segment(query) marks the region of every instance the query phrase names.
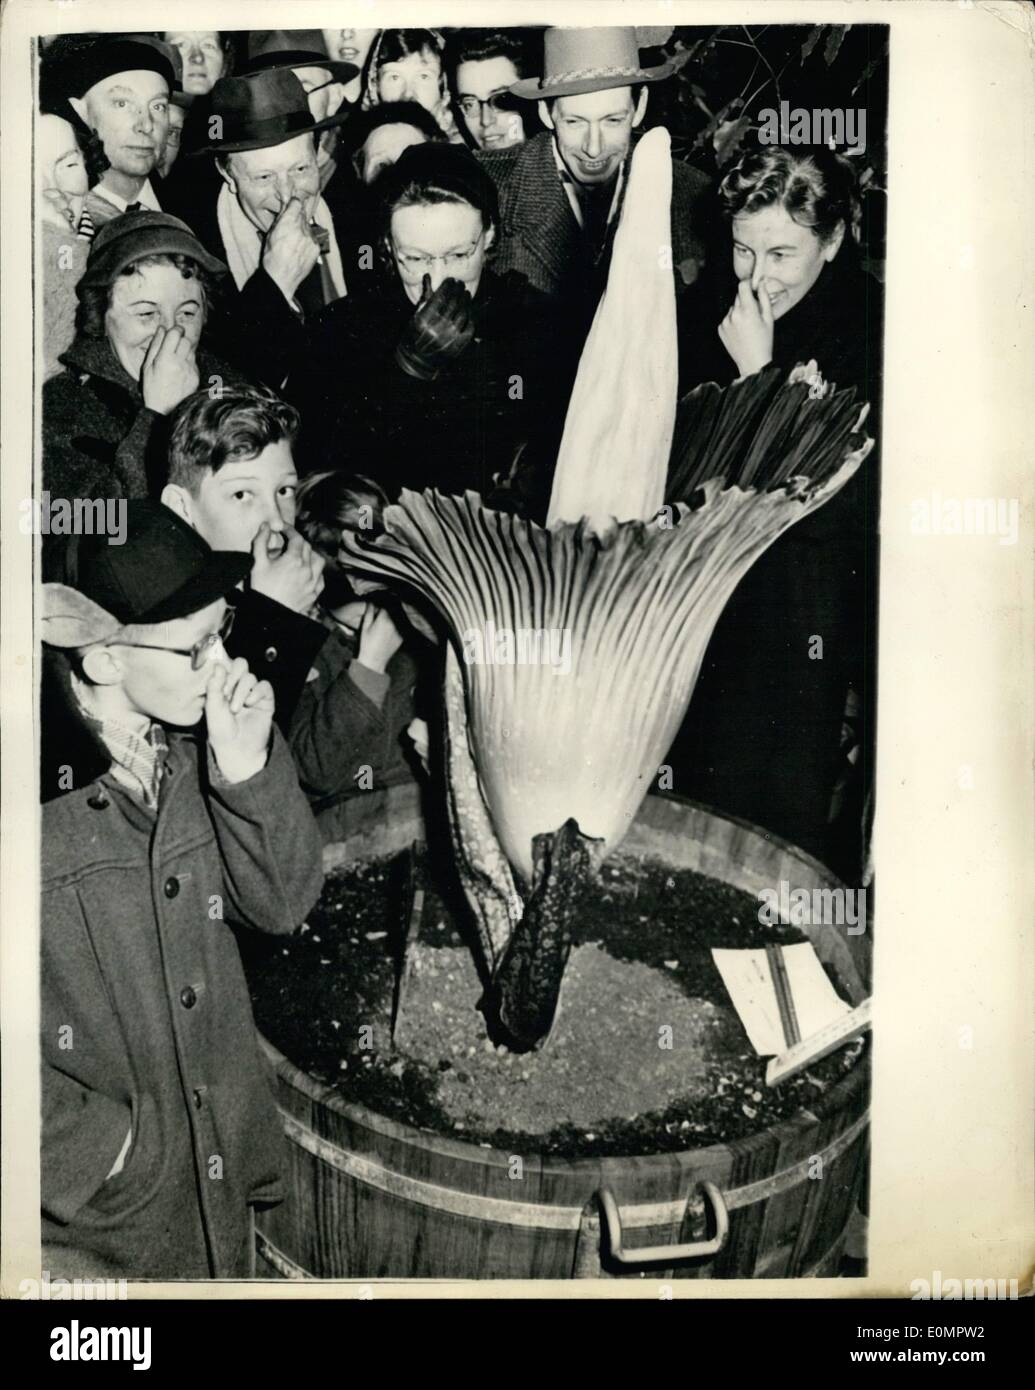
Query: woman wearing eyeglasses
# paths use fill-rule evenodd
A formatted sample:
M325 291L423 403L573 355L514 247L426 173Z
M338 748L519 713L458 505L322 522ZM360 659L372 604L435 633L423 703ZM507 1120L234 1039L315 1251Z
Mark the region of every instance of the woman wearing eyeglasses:
M497 277L490 268L499 210L493 182L469 152L450 145L428 144L408 148L381 179L378 219L381 264L376 293L330 306L317 322L310 356L288 381L287 393L303 414L301 456L307 469L347 466L375 478L392 497L404 486L458 493L471 489L489 497L509 475L518 451L558 428L571 369L556 366L561 326L553 322L547 301L520 276Z

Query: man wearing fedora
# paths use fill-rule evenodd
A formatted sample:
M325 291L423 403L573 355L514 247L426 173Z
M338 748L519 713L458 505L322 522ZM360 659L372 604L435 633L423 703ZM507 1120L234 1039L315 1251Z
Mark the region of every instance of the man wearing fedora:
M85 139L88 168L101 175L86 196L85 208L95 229L129 209L146 208L159 212L161 205L150 180L160 160L168 134L170 98L176 84L173 62L162 44L130 36L99 41L67 62L65 87L70 107L87 131Z
M498 151L483 150L478 156L498 185L502 220L495 267L500 273L515 269L540 291L565 298L584 311L587 326L604 285L635 131L645 117L649 86L668 77L680 67L678 59L645 68L638 47L665 42L670 29L607 28L549 28L544 35L544 72L541 78L518 81L509 90L517 98L538 101L538 113L547 130L522 145ZM672 217L672 262L677 291L694 282L704 258L710 187L705 174L673 160Z
M306 321L346 293L345 275L331 214L321 194L316 139L321 132L344 121L345 113L314 120L305 90L290 67L276 67L218 80L211 91L207 113L208 143L193 159L213 156L219 180L216 188L200 169L192 198L178 200L176 209L208 249L228 266L237 293L221 325L226 353L254 377L279 390L306 341Z

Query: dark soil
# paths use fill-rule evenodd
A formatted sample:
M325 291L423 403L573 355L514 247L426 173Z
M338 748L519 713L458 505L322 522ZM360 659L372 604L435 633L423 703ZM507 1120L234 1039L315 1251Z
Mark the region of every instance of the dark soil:
M764 927L757 921L757 899L716 880L621 854L608 862L582 913L563 987L557 1022L545 1048L520 1056L492 1046L477 1006L482 991L472 956L442 895L428 887L397 1046L391 1040L398 962L409 912L409 854L332 873L307 924L287 944L249 933L240 941L259 1028L295 1065L352 1100L400 1121L508 1151L581 1156L648 1154L731 1142L804 1111L822 1110L822 1095L853 1066L866 1045L858 1040L773 1089L765 1084L766 1059L755 1056L710 956L711 947L746 948L807 939L793 926Z

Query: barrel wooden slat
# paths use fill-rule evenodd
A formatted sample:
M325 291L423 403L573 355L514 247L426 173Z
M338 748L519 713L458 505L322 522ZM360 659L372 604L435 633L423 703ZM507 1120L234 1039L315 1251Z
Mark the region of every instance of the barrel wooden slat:
M765 1183L763 1198L733 1206L727 1247L711 1260L647 1270L655 1278L745 1277L799 1273L831 1257L853 1206L866 1151L864 1128L826 1168L825 1179L810 1182L794 1170L809 1156L837 1143L867 1107L868 1078L863 1064L824 1095L814 1122L802 1116L745 1139L701 1150L615 1158L565 1160L537 1154L532 1139L518 1155L414 1128L375 1114L300 1072L265 1043L276 1064L278 1096L290 1140L289 1201L259 1217L261 1237L284 1270L300 1269L317 1277L569 1278L579 1269L615 1277L640 1277L640 1267L607 1265L593 1258L592 1241L601 1242L597 1193L606 1184L620 1207L624 1248L673 1244L710 1235L696 1218L700 1182L711 1179L731 1198L748 1184ZM677 798L648 797L623 848L725 880L751 893L785 880L793 887L837 887L825 868L777 839ZM416 790L406 785L360 799L323 820L328 866L403 850L423 834ZM854 955L869 942L847 943L840 929L825 927L813 934L818 955L837 972L854 1003L865 993ZM514 1156L522 1158L521 1177L511 1177ZM696 1199L684 1222L687 1198Z

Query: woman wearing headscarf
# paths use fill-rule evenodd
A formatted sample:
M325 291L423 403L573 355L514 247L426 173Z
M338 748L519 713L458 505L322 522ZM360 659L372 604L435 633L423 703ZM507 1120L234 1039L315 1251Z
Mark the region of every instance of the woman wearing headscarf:
M216 280L227 268L207 252L185 224L165 213L141 210L116 217L98 231L77 288L76 338L59 359L65 370L44 384L42 405L43 485L54 496L69 498L139 497L149 495L148 466L164 467L164 418L199 386L240 380L239 374L208 351L204 338Z
M380 32L371 49L367 65L362 105L364 110L385 102L414 101L432 113L449 141L460 144L464 142L453 115L445 67L445 40L439 31L431 29L385 29Z

